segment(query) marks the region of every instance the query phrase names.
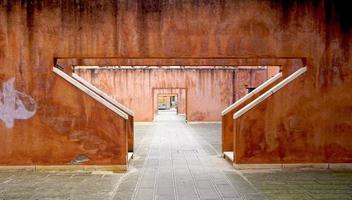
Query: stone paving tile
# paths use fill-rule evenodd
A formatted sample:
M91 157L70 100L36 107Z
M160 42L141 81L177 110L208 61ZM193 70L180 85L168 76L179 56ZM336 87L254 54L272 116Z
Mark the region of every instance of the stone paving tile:
M220 195L217 193L216 189L210 180L200 180L196 181L196 186L198 189L199 195L201 200L202 199L220 199Z
M208 160L208 163L215 163L218 168L222 168L222 170L228 179L240 195L240 199L272 199L276 200L295 199L299 200L303 199L352 199L352 171L312 170L299 169L295 170L240 170L226 169L223 164L215 159L210 162L207 157L200 159L205 162ZM221 149L219 146L221 139L220 135L221 129L220 125L214 124L197 124L189 126L193 129L198 142L202 140L211 145L216 150L217 154L221 154ZM218 130L217 134L214 130ZM219 179L220 182L224 180ZM202 146L206 146L204 143Z
M214 148L204 140L199 141L200 138L195 135L189 125L185 123L183 119L173 114L164 113L157 117L152 129L154 135L150 142L150 147L145 159L137 185L134 199L142 199L147 198L140 194L146 192L142 189L147 187L153 190L154 199L183 199L187 200L196 199L243 199L233 186L226 175L222 171L217 169L220 164L220 169L230 169L229 164L222 159ZM156 177L154 182L149 178L149 182L145 181L145 177ZM151 190L149 190L147 195L151 195ZM155 171L148 171L148 169L154 169Z
M47 173L31 171L13 171L8 173L13 174L10 176L2 171L0 174L2 181L1 186L0 199L6 200L17 199L24 199L26 200L37 199L112 199L114 188L122 175L120 174L106 175L99 175L83 172L66 173L62 172L53 172Z
M258 189L258 190L264 192L269 199L352 199L352 184L347 180L352 180L352 172L346 173L340 178L335 176L335 172L327 170L280 170L276 170L251 173L250 170L242 174ZM329 182L321 182L321 180L328 180L336 184L325 184Z

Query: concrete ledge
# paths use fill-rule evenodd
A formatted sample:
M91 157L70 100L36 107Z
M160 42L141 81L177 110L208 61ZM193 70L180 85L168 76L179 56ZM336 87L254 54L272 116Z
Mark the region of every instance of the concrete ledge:
M233 167L236 169L240 169L238 170L243 169L280 169L282 168L282 164L235 164L234 162Z
M233 167L236 169L321 169L342 170L352 170L352 163L288 163L268 164L235 164L234 162ZM225 152L224 155L226 157Z
M132 116L134 116L134 112L125 106L121 104L101 90L96 87L78 75L74 73L72 73L72 77L74 78L84 85L98 94L107 100L111 103L113 104L126 113Z
M233 115L233 119L236 119L242 116L242 115L258 105L258 104L262 102L278 91L285 86L290 83L297 78L303 74L307 71L307 67L302 67L292 74L280 82L264 93L248 104L239 110Z
M98 171L106 171L119 172L123 172L127 171L127 165L31 165L29 166L0 166L0 170L19 170L40 171L85 171L89 172Z
M97 94L86 86L81 83L64 72L59 69L55 67L53 67L53 72L71 84L91 97L105 106L114 112L118 115L127 120L128 120L128 115L124 112L118 108L110 102L106 100L102 97Z
M141 121L137 122L134 122L135 125L153 125L154 122L146 122Z
M32 166L0 166L0 171L13 170L22 170L35 171L35 167L37 166L33 165L30 165Z
M352 163L329 163L329 169L336 170L352 170Z
M187 121L188 124L221 124L221 121Z
M280 72L266 81L260 85L255 89L238 100L234 103L232 104L222 111L222 116L226 115L229 112L247 100L262 90L266 87L271 84L277 80L282 77L282 73Z
M329 164L327 163L292 163L288 164L284 163L283 165L282 163L282 168L291 169L303 168L320 169L327 169L329 168Z

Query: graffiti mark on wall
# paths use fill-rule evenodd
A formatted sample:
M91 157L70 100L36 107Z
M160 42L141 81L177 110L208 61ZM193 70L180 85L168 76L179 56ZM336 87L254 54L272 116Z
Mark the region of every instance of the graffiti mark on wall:
M28 95L18 91L15 88L14 81L15 83L15 78L11 78L3 83L3 88L0 92L0 120L2 120L7 128L12 128L14 125L15 119L28 119L34 116L36 112L37 105L34 99Z

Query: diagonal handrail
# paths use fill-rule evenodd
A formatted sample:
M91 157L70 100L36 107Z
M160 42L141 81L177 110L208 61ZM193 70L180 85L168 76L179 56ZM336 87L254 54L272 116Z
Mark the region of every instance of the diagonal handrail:
M223 116L230 112L237 107L261 91L269 85L276 81L277 80L282 77L282 73L280 72L263 83L255 89L238 100L234 103L229 106L223 110L221 114Z
M77 74L76 73L72 73L72 77L84 85L98 94L102 97L107 100L111 103L115 105L120 109L127 113L128 114L132 116L134 116L134 112L130 110L130 109L125 106L121 104L111 97L104 92L93 85L81 77Z
M298 77L305 73L307 71L307 67L302 67L295 72L267 91L245 106L239 110L233 115L233 119L237 119L238 118L253 108L261 102L263 101L278 91L289 83L296 79Z
M125 119L128 120L128 115L123 111L114 105L113 104L97 94L86 86L67 74L58 68L57 67L53 67L53 72L55 73L73 85L82 91L87 94L91 97L105 106L120 116Z

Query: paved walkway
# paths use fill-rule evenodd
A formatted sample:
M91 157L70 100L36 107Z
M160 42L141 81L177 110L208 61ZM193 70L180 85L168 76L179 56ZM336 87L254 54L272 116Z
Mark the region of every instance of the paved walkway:
M201 138L196 136L193 129L189 125L184 122L183 118L178 116L171 112L162 112L156 119L153 127L149 130L153 135L150 145L149 151L146 157L142 170L133 198L147 200L149 199L172 200L176 199L181 200L206 199L239 199L243 198L256 199L265 198L260 194L244 180L238 175L243 182L246 191L240 191L232 185L230 180L223 171L232 169L230 165L216 153L216 149L208 144Z
M22 200L49 199L98 200L150 200L164 200L173 199L177 200L208 199L237 200L242 199L251 200L272 199L276 200L295 199L301 200L308 199L352 199L352 172L337 172L326 170L234 170L229 162L225 161L220 155L221 146L220 129L220 124L200 124L188 125L181 117L169 112L162 112L157 117L155 123L148 125L135 125L135 154L127 173L115 174L107 172L88 173L84 172L55 172L49 173L25 171L0 171L0 200L24 199Z
M46 172L20 171L0 171L0 200L17 200L58 199L87 200L110 199L114 197L121 178L124 174L112 174L108 173L104 174L96 174L81 172L72 172L68 173L62 172L50 173Z
M263 199L284 200L293 199L302 200L325 199L352 199L352 172L304 169L288 170L234 170L229 162L221 158L221 147L220 124L198 124L188 125L181 117L169 112L162 112L157 117L153 125L136 125L136 154L130 167L132 171L118 189L115 198L119 200L130 199L138 200L159 199L210 199L259 200Z

